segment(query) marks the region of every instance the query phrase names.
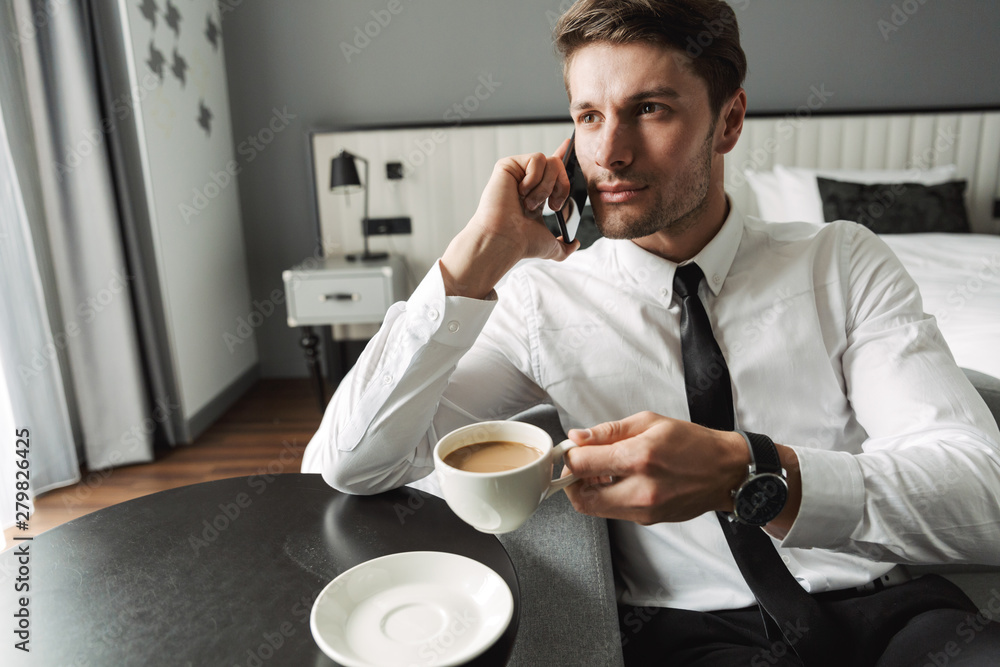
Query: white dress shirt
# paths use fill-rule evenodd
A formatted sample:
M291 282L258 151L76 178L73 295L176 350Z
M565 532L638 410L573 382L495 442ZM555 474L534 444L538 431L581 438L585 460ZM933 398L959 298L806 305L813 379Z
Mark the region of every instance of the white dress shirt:
M807 591L816 592L860 586L882 575L895 563L1000 562L1000 433L985 404L956 365L932 318L924 314L914 282L879 238L857 223L766 223L742 216L734 207L719 233L694 259L706 275L699 292L730 370L737 426L795 448L801 466L802 504L791 530L777 548L792 573ZM563 262L527 261L506 276L495 301L446 296L437 264L407 302L393 305L382 327L338 389L304 457L303 472L320 472L333 487L350 493L374 493L416 481L433 472L432 447L445 433L471 422L505 418L541 402L555 405L564 428L586 427L646 410L677 418L689 419L679 338L680 305L671 292L676 264L644 251L630 241L601 240ZM689 521L645 527L629 522L609 522L622 602L716 611L754 604L713 512Z

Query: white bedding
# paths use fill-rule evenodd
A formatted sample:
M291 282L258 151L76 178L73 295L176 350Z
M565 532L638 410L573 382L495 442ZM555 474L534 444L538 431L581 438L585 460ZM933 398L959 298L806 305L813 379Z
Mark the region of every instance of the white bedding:
M919 287L926 312L934 316L959 366L988 374L1000 378L1000 236L979 234L901 234L881 236L899 258Z

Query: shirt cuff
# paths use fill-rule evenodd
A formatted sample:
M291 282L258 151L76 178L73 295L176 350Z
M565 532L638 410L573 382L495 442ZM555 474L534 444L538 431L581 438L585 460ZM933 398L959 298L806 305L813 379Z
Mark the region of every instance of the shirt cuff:
M862 520L864 508L864 480L860 466L852 453L808 448L794 448L799 461L802 489L802 499L798 515L780 546L784 548L822 548L835 549L843 546Z
M450 298L446 294L439 262L437 260L406 303L412 325L422 329L424 339L457 348L469 348L474 344L498 302L495 291L482 300L455 296Z

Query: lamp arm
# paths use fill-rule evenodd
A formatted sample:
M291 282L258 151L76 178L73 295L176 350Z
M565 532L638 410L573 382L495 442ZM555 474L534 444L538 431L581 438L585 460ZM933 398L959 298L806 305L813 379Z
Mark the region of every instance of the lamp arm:
M364 162L365 170L365 182L364 186L365 194L365 199L363 223L364 253L366 257L369 255L368 236L369 197L370 188L369 187L369 160L362 158L356 157L356 159L360 159Z

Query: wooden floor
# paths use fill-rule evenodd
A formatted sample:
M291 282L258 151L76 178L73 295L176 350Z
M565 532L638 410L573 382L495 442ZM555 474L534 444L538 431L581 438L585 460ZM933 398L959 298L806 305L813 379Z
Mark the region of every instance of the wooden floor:
M95 510L155 492L205 481L269 472L299 472L304 447L319 425L322 416L317 403L314 387L307 379L268 379L260 381L226 413L191 445L158 451L154 462L95 472L82 470L82 482L37 496L27 532L12 528L6 531L9 546L12 535L32 536Z

